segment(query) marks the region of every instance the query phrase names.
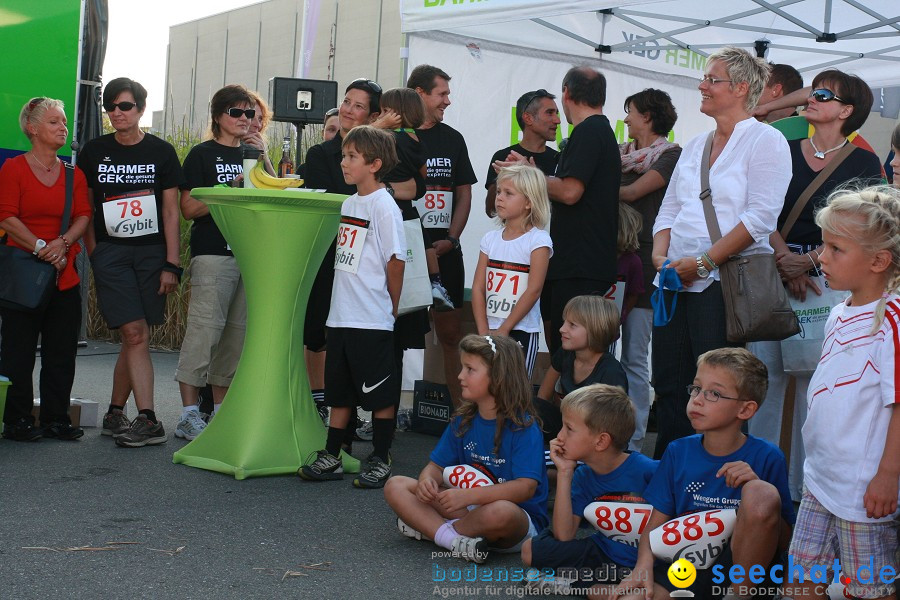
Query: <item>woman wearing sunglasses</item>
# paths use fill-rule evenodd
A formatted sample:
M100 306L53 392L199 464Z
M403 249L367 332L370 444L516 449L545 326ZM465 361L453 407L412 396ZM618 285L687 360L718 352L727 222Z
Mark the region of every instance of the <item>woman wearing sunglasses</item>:
M822 230L815 224L814 213L825 204L828 196L837 188L856 179L860 185L876 184L881 180L880 159L873 153L850 144L846 137L863 126L873 105L873 95L868 85L861 78L836 70L828 70L817 74L807 95L807 107L803 115L814 128L814 134L808 139L790 141L792 176L778 221L778 229L769 237L776 254L778 269L790 294L799 301L811 294L821 295L823 282L818 276L819 259L822 249ZM776 444L780 442L785 393L790 379L784 371L780 342L753 342L747 348L767 365L769 384L766 400L749 424L750 432ZM798 502L801 496L803 463L805 456L800 430L806 418L808 377L795 376L796 387L794 404L793 431L790 447L783 450L790 456L790 486L792 497ZM785 225L799 199L814 183L815 187L793 224L783 237ZM834 170L824 182L815 182L820 172L832 166Z
M689 398L685 390L693 382L697 360L705 351L736 345L727 341L725 307L718 267L733 255L773 253L768 236L774 229L791 176L789 151L786 140L777 130L752 118L750 114L762 92L770 71L768 63L742 49L730 47L714 53L707 60L706 71L698 86L701 97L700 111L716 120L709 162L709 184L712 194L712 204L722 237L713 244L701 201L701 161L708 137L707 132L695 137L686 144L673 173L653 228L652 261L658 270L668 260L684 286L669 324L655 326L652 335L652 356L659 428L654 458L660 458L669 442L695 433L685 412ZM671 306L673 292L664 291L666 305Z
M228 244L211 216L207 205L191 196L191 189L231 183L242 175L242 140L247 136L256 113L252 96L244 85L227 85L216 92L210 102L210 139L199 144L190 151L184 162L184 182L181 188L181 210L185 219L193 221L191 229L191 295L186 328L175 376L179 384L184 411L175 429L175 436L193 441L207 425L199 413L199 391L208 384L212 387L214 412L218 409L232 381L243 345L246 321L246 300L239 268Z
M85 173L93 206L92 227L88 228L85 239L93 270L100 312L110 329L119 329L122 345L114 371L110 406L103 420L102 435L112 435L120 446L133 447L165 443L166 434L154 411L154 374L149 349L150 326L163 323L167 295L176 290L181 275L178 200L177 190L182 178L181 167L173 145L141 130L140 121L146 106L147 92L141 84L125 77L111 80L103 91L103 105L114 132L91 140L78 155L78 165ZM124 413L125 403L133 392L139 415L130 424Z

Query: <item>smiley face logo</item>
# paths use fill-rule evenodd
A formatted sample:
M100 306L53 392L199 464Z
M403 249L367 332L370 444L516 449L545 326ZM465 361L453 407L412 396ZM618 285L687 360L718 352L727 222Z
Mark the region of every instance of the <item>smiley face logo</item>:
M668 577L671 584L677 588L683 589L692 585L696 579L696 569L690 561L682 558L672 563L668 570Z

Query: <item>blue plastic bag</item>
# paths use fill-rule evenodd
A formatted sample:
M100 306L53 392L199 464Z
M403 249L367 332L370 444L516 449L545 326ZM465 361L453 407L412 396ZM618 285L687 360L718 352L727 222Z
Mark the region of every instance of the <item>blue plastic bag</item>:
M659 272L659 280L657 289L651 294L651 303L653 310L653 322L654 326L667 326L673 317L676 307L678 292L682 290L683 286L679 277L675 269L670 266L671 261L667 259L663 264ZM670 309L666 305L663 290L667 290L675 292Z

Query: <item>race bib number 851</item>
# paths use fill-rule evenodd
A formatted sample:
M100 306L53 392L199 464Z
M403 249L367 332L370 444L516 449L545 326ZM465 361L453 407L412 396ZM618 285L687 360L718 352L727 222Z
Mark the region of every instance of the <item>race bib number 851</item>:
M354 274L358 272L359 264L369 225L369 221L349 216L342 216L341 219L336 242L336 251L334 269L340 270Z

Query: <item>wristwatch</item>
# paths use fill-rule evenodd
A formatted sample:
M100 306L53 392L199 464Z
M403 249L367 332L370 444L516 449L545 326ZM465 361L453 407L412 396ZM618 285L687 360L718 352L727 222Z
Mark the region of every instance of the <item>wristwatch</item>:
M46 247L47 243L45 240L41 239L37 239L35 244L35 248L34 249L33 254L36 255L40 252L39 251Z
M709 270L705 266L702 256L696 256L697 269L697 273L699 278L707 278L710 274Z
M451 236L447 235L446 240L450 242L455 250L460 248L460 241L458 238Z

